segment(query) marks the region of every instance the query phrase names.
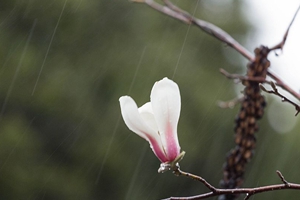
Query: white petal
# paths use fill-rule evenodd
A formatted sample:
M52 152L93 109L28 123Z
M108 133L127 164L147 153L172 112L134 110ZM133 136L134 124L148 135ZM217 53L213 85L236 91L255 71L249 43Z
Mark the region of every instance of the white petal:
M123 96L118 100L120 101L121 111L125 123L129 129L137 134L149 142L152 149L155 154L160 160L161 162L165 162L169 159L167 159L164 151L162 145L161 140L158 134L154 129L147 125L143 118L141 114L139 113L138 108L135 102L131 97L127 96Z
M180 149L177 134L177 126L179 118L181 106L181 101L179 89L177 84L168 78L165 78L160 81L156 82L153 87L151 93L151 102L155 119L157 123L159 132L160 132L162 143L165 149L167 156L169 160L175 159L179 155Z
M138 109L141 116L146 124L154 130L158 135L158 128L154 117L153 112L152 106L150 102L149 102L145 104Z
M135 102L131 97L127 96L123 96L118 100L120 101L121 111L125 123L129 129L137 134L141 137L147 140L148 140L148 138L146 134L147 133L155 136L156 134L155 130L152 129L146 124L138 111L138 108Z

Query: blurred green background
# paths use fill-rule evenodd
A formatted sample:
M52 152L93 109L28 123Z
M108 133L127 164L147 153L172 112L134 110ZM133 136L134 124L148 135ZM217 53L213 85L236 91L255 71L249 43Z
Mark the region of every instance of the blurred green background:
M179 84L182 98L182 110L178 129L180 144L186 155L180 164L183 170L200 175L215 186L219 185L226 153L234 146L233 137L234 118L239 108L229 109L222 109L217 106L218 100L229 100L239 95L242 88L219 74L219 67L233 73L245 73L247 61L233 50L194 27L189 26L163 15L142 4L134 4L127 1L75 0L29 0L25 1L11 0L0 0L0 160L0 199L10 200L19 199L64 199L68 200L83 199L158 199L173 196L186 196L199 194L208 191L203 185L187 178L174 176L171 172L157 174L159 162L150 149L148 143L128 130L121 117L118 99L123 95L131 95L139 106L148 101L151 89L155 81L167 76ZM300 172L299 123L293 126L288 124L295 111L291 105L278 103L276 99L267 95L268 105L265 117L260 122L260 130L257 136L257 147L255 156L247 168L245 187L252 187L280 183L275 171L280 170L289 181L300 183ZM241 43L252 51L253 47L261 45L250 43L257 36L255 27L244 14L243 1L203 1L176 1L181 7L199 18L209 21L226 30ZM299 199L300 192L284 190L257 195L252 199ZM289 125L288 134L279 134L277 130L271 127L268 119L280 114L276 122Z

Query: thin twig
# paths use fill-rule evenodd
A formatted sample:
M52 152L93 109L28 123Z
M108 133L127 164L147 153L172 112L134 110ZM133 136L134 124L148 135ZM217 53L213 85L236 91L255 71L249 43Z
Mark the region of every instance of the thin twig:
M246 80L251 81L256 81L262 83L266 83L271 84L272 81L269 81L263 78L259 77L250 77L237 74L231 74L225 70L221 68L220 69L220 73L221 73L226 77L230 79ZM295 92L294 90L293 90L287 85L280 80L277 76L273 74L269 74L270 77L275 81L276 81L275 84L283 89L288 92L297 99L299 99L300 101L300 94Z
M201 182L210 190L213 192L217 191L216 190L216 188L210 184L203 178L199 176L189 173L183 171L179 169L179 167L173 171L175 175L179 176L180 175L188 177Z
M285 33L282 41L278 44L271 48L270 47L271 52L273 50L280 49L282 50L285 44L289 31L299 11L300 7L300 6L299 6L294 15L292 20L289 25Z
M290 185L289 184L285 179L281 172L278 170L276 172L280 178L282 182L286 184L286 185Z
M216 188L207 182L206 180L199 176L188 173L182 171L178 169L173 172L177 175L181 175L185 176L201 182L211 191L203 194L187 197L171 197L164 200L192 200L205 199L210 197L223 195L228 194L245 194L245 200L256 194L270 191L287 189L291 189L300 190L300 184L290 183L284 178L281 172L277 170L276 172L280 178L283 183L284 184L279 184L264 186L252 188L248 188L226 189L222 189Z
M296 98L299 100L300 100L300 93L297 92L290 87L286 84L278 77L273 73L269 71L267 73L270 77L276 81L276 85L280 86L282 88L287 91L291 94ZM270 51L276 50L277 49L281 49L282 51L285 44L289 31L300 9L300 6L299 6L296 11L283 37L282 41L278 44L271 48L270 47Z
M300 110L300 106L289 99L283 95L279 93L277 88L276 88L275 84L281 87L284 87L277 81L276 83L267 80L262 77L254 77L244 76L237 74L231 74L225 70L221 68L220 71L224 76L230 79L246 80L251 81L255 81L261 83L266 83L271 85L273 89L274 90L268 90L261 85L260 86L260 87L263 91L268 93L277 95L277 96L281 97L282 101L283 102L287 102L293 105L297 111L295 115L296 116L299 114Z
M265 92L276 95L280 97L281 97L281 101L283 102L287 102L291 104L295 107L296 111L295 116L297 116L299 114L300 110L300 106L289 99L283 95L279 93L277 88L276 87L275 83L271 82L271 85L273 90L268 90L262 85L260 85L260 88Z
M272 74L269 70L267 73L272 79L276 81L276 85L280 86L283 89L288 92L292 95L297 99L300 100L300 93L299 93L294 90L289 86L283 82L280 78L273 73Z
M267 81L264 77L255 77L245 76L237 74L231 74L225 70L221 68L220 69L220 73L221 73L226 77L230 79L234 79L243 80L252 81L262 83L268 83L271 81Z

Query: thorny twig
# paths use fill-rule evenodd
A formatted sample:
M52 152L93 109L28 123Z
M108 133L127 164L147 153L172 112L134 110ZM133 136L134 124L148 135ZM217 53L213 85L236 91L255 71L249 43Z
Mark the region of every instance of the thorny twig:
M220 189L213 186L206 181L206 180L199 176L185 172L181 171L178 166L178 168L173 171L175 175L179 176L180 175L188 177L201 182L211 191L203 194L187 197L172 197L164 199L165 200L196 200L203 199L215 196L218 196L226 194L245 194L245 196L244 200L248 199L252 196L256 194L270 191L286 189L300 189L300 184L290 183L284 178L281 172L277 170L276 172L279 177L283 183L284 184L279 184L264 186L252 188L248 188L226 189Z
M162 0L165 5L162 5L152 0L130 0L133 2L144 3L154 9L164 14L183 22L187 24L192 24L198 27L210 35L225 43L234 49L250 61L254 61L254 56L226 32L220 28L206 21L198 19L174 5L173 3L168 0ZM268 70L268 74L271 78L275 80L277 85L281 87L292 95L300 101L300 94L294 90L286 84L277 76L272 72ZM299 6L281 42L270 49L272 51L278 49L283 49L283 47L287 38L289 30L297 14L300 9L300 6Z
M271 82L271 86L273 90L268 90L262 85L260 85L260 87L263 91L268 93L277 95L277 96L281 97L282 102L287 102L293 105L294 106L295 106L296 111L295 116L297 116L299 114L300 110L300 106L292 101L290 100L286 97L279 93L274 82Z

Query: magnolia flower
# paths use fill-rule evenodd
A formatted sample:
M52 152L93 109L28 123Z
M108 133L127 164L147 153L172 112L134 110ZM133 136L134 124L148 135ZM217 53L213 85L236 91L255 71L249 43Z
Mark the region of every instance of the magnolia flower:
M149 102L138 108L134 100L128 96L123 96L119 99L121 108L121 112L126 125L132 131L149 142L152 149L157 158L163 163L173 163L172 166L174 165L174 161L178 162L183 156L180 152L180 148L177 135L177 126L179 118L181 106L181 101L179 89L177 84L168 78L163 78L163 79L155 83L152 89ZM165 165L160 168L159 172L165 171L166 166L169 170L171 168Z

